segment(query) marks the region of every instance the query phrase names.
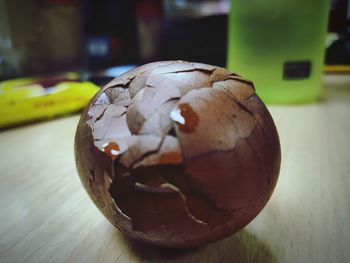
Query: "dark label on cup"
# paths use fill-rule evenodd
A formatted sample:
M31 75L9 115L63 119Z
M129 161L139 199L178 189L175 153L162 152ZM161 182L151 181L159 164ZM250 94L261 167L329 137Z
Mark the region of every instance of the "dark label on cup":
M311 62L309 61L290 61L284 63L283 72L283 78L288 80L301 79L305 79L309 77L311 73Z

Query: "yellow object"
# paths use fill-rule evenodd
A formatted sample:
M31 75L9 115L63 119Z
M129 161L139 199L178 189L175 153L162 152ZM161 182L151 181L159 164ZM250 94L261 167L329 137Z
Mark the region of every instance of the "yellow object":
M0 128L1 128L41 119L49 118L82 109L99 89L97 86L89 82L78 82L75 74L68 74L63 77L54 79L24 78L0 82ZM48 88L44 83L49 84ZM51 87L49 83L54 83Z
M328 73L349 73L350 71L350 65L325 65L324 70Z

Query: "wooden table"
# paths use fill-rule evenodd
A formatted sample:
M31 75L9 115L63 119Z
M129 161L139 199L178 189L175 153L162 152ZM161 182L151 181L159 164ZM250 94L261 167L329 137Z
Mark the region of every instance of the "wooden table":
M350 76L329 76L325 78L326 86L325 101L315 104L292 106L271 106L270 109L279 131L282 147L282 165L279 181L272 197L265 209L252 223L235 235L205 247L193 250L169 250L156 248L128 240L106 220L93 204L85 192L79 180L75 167L73 152L73 139L79 116L73 116L0 132L0 262L135 262L350 262Z

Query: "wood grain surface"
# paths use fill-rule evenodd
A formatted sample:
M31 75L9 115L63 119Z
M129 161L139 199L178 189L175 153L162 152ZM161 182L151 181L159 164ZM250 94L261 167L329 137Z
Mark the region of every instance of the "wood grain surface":
M73 152L73 140L79 116L73 116L25 126L0 132L0 262L164 262L350 262L350 76L329 76L324 79L326 84L324 100L314 104L287 106L269 106L279 131L282 149L282 164L280 176L276 189L269 203L253 222L233 236L201 248L189 250L160 249L127 239L107 221L93 204L81 185L75 167Z

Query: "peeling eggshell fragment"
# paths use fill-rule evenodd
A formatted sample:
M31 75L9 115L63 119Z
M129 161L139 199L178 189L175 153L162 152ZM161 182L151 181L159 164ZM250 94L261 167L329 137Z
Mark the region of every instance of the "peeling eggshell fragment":
M128 235L138 240L165 247L194 247L204 245L226 237L238 231L254 219L266 204L272 193L277 181L280 167L280 146L277 132L271 116L263 103L256 94L252 82L223 68L205 64L180 61L166 61L147 64L127 72L104 86L90 102L83 112L77 130L75 142L75 155L78 172L85 188L96 205L112 224Z

